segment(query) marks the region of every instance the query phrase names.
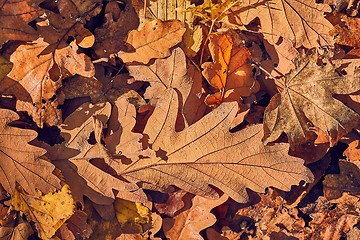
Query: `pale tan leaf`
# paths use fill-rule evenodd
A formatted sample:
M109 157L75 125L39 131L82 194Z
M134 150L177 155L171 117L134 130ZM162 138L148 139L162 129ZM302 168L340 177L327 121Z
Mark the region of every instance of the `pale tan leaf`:
M74 198L78 201L82 202L82 195L86 195L94 202L98 204L111 204L114 200L116 196L120 198L136 201L144 201L145 195L141 191L137 191L138 187L136 185L126 183L105 171L110 167L106 164L111 164L112 159L107 149L101 142L97 142L93 145L88 142L91 134L94 130L95 140L100 141L103 124L107 122L111 111L111 107L109 103L101 103L93 105L89 103L86 103L81 106L73 113L65 119L64 123L60 126L61 134L65 140L63 144L53 147L47 147L49 157L60 170L73 190ZM104 164L101 165L102 169L90 162L90 160L99 158L104 159ZM114 194L113 189L117 189L117 194Z
M163 92L166 92L168 88L173 88L179 91L183 102L180 107L179 112L182 112L186 122L189 125L197 121L201 117L205 110L205 106L202 95L202 77L200 72L191 64L187 64L185 55L181 48L175 48L169 57L164 59L157 59L154 63L149 66L145 65L140 65L128 66L130 74L138 81L146 81L150 83L150 87L145 91L145 98L148 98L152 104L155 104L157 99L165 97L164 96Z
M197 239L199 240L203 239L199 232L207 227L211 226L216 222L216 218L210 211L215 207L225 202L228 198L225 194L222 197L216 200L210 200L199 196L195 196L192 200L192 204L191 208L184 211L177 215L172 219L167 218L163 219L164 225L164 230L166 237L172 240L191 239Z
M149 142L162 158L140 159L132 163L118 173L123 177L133 182L141 182L144 188L163 190L169 185L175 185L189 192L206 197L217 198L218 194L209 185L215 186L238 202L246 202L248 198L246 188L262 192L265 187L272 186L285 190L290 190L291 185L297 184L302 180L311 182L312 174L304 165L302 160L288 155L288 144L275 144L271 146L265 146L261 143L262 125L255 125L235 133L229 133L229 127L237 111L237 103L231 103L223 104L197 122L180 132L175 132L174 125L177 116L178 96L174 90L169 89L168 94L164 95L162 101L158 101L154 112L150 118L144 131L149 137Z
M264 113L264 142L267 143L274 141L284 132L286 133L291 146L298 145L316 139L315 131L317 127L326 132L329 136L332 144L334 144L360 123L360 116L352 110L333 97L334 94L349 94L358 91L360 87L360 68L352 75L342 76L338 74L330 63L323 66L316 65L317 55L314 51L307 55L303 54L297 58L295 62L296 68L283 78L279 80L279 84L282 89L281 93L276 94L271 100Z
M35 189L39 189L44 192L54 191L56 189L60 187L60 180L51 172L56 168L49 162L39 156L45 154L46 150L27 144L38 135L35 131L27 129L22 129L8 126L9 123L18 119L17 113L4 109L0 109L0 156L1 160L0 165L1 169L0 174L0 181L5 190L9 193L13 193L15 189L15 182L19 183L28 193L35 194Z
M258 0L245 0L242 5L245 11L240 11L240 16L243 23L247 24L254 20L257 17L259 17L263 34L270 44L275 44L281 36L292 41L292 42L296 48L303 46L307 48L311 48L320 45L332 45L333 41L329 33L332 28L332 24L324 18L324 13L332 10L327 4L319 4L312 0L305 0L301 1L295 0L276 0L259 2Z
M164 58L170 56L170 48L173 47L182 41L182 37L186 29L184 23L175 20L169 21L153 20L145 25L140 31L134 30L129 32L127 40L127 43L131 45L135 51L133 52L126 52L120 51L117 55L126 63L140 63L147 64L151 59L156 58Z

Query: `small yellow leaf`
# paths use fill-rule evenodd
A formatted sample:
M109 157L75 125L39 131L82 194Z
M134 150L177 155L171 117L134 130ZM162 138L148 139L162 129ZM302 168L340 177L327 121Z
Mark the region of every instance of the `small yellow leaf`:
M73 199L68 185L64 185L61 191L53 193L49 193L43 196L40 191L34 196L27 194L24 190L19 187L17 187L13 194L11 202L15 209L16 210L24 212L34 222L36 227L38 231L39 237L43 239L50 239L61 226L64 222L72 216L75 207Z
M200 26L196 26L192 28L187 25L186 26L186 30L184 34L182 43L180 45L187 57L194 57L200 49L201 44L203 39L203 34L202 29Z
M126 200L117 198L115 201L116 216L118 221L124 229L123 229L124 232L128 232L128 230L131 229L130 231L133 232L143 232L143 226L148 223L150 222L150 210L146 207L144 206L140 203L133 202ZM130 228L126 229L124 228Z
M0 56L0 80L4 78L11 70L13 65L11 65L13 64L4 58Z

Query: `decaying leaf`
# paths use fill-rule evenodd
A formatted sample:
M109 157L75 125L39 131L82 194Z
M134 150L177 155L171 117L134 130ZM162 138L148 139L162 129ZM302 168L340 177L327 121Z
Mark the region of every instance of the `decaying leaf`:
M251 77L252 68L247 58L250 56L250 51L242 44L237 45L235 44L231 34L225 33L209 34L209 48L214 62L207 62L202 64L203 69L202 73L206 79L218 92L206 98L206 103L211 106L217 106L224 101L240 101L241 96L248 96L252 93L259 91L259 85L257 81Z
M48 161L39 157L45 153L45 150L28 144L28 142L34 139L37 135L36 131L8 126L9 123L18 119L18 115L12 111L4 109L0 109L0 156L1 160L0 164L1 168L0 175L0 180L2 185L7 192L12 193L15 191L15 182L19 183L28 193L35 194L35 189L38 189L46 193L50 191L54 191L61 186L59 184L60 180L52 173L55 167Z
M186 29L184 23L175 20L169 21L153 20L145 25L140 31L134 30L129 32L128 37L126 42L132 46L135 51L133 52L124 52L120 51L117 55L126 63L140 63L147 64L151 59L156 58L163 58L167 57L171 54L169 49L177 44L181 42L184 33Z
M36 6L36 1L26 0L2 0L0 3L0 48L3 43L9 40L13 40L30 41L37 39L38 37L34 29L28 25L29 22L35 19L41 15L44 11Z
M307 48L311 48L319 44L324 45L331 45L333 41L331 37L328 33L332 28L331 23L324 18L324 12L330 12L331 8L325 4L319 4L312 0L305 0L301 1L295 0L273 0L269 1L247 0L243 2L244 11L240 11L240 16L243 23L247 24L254 20L257 17L259 17L263 34L270 44L276 43L281 36L292 41L296 49L302 45Z
M333 66L329 63L323 66L316 65L317 55L314 51L307 55L304 54L295 60L296 69L292 71L283 78L278 81L282 89L281 93L274 95L264 113L264 143L274 142L284 131L287 135L290 146L298 145L315 139L316 135L314 131L316 127L326 132L329 136L333 145L360 123L360 118L358 114L333 97L334 94L348 94L360 90L360 69L357 69L354 75L349 75L343 76L336 72Z
M246 191L247 186L253 190L262 192L266 186L273 186L285 190L289 190L291 185L298 184L300 180L311 181L312 176L308 169L303 166L302 160L287 155L289 147L285 144L277 144L267 147L262 144L259 137L262 133L260 125L255 125L233 134L229 132L229 127L237 111L237 103L231 103L223 104L194 124L180 132L175 132L174 125L177 116L178 98L176 91L170 89L162 101L158 101L154 112L150 118L144 131L148 136L153 149L163 158L138 159L117 173L132 182L141 182L144 188L163 190L169 185L175 185L189 192L211 198L217 198L218 194L209 184L215 186L238 202L246 202L248 198ZM236 152L237 156L233 157Z
M68 185L63 185L61 192L49 193L43 196L41 192L36 192L35 196L27 194L24 190L20 189L15 190L12 196L11 204L14 206L15 210L21 211L28 215L33 222L34 222L39 234L42 239L50 239L54 235L56 231L66 220L70 218L74 211L75 207L73 199Z
M183 190L179 190L171 193L169 193L169 197L167 201L164 203L155 203L154 206L159 213L161 214L165 214L171 217L173 217L177 211L184 207L184 203L185 204L182 199L187 192Z
M199 196L195 196L192 200L192 207L182 212L177 215L172 219L167 218L163 219L164 223L164 231L167 238L172 239L199 239L199 240L203 239L199 233L202 230L211 225L215 223L216 218L210 211L215 207L223 203L227 200L227 196L223 195L222 197L216 200L210 200Z

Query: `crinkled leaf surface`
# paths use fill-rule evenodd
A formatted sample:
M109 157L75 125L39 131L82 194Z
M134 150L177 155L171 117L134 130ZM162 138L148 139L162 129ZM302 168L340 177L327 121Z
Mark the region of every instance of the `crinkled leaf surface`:
M282 91L274 96L267 107L264 114L264 143L274 142L283 132L287 135L289 142L292 146L297 145L313 140L316 136L313 126L317 127L326 132L329 136L332 144L334 144L343 136L349 132L360 123L360 115L333 97L334 94L349 94L360 90L360 69L355 70L355 74L342 76L337 73L332 65L318 66L316 63L318 56L313 52L308 55L303 54L297 58L295 62L296 68L279 81Z
M246 202L248 198L245 188L250 188L255 191L263 191L265 187L272 186L285 190L290 190L290 186L302 180L311 181L312 175L304 165L302 160L288 155L288 144L276 144L272 146L264 146L261 141L262 125L254 125L236 133L229 133L229 127L237 111L237 103L231 103L223 104L197 122L180 132L175 132L174 125L177 116L178 96L173 89L169 89L167 95L158 103L154 112L148 122L144 131L149 137L149 142L162 158L139 159L117 173L132 182L141 182L144 188L163 190L169 185L175 185L192 193L211 198L218 198L218 193L208 185L215 186L238 202Z
M304 0L300 1L296 0L270 0L272 1L245 0L242 4L244 11L240 11L240 16L243 23L247 24L254 20L257 16L260 19L262 30L266 39L272 44L276 43L280 36L291 40L297 49L302 45L307 48L317 46L319 41L321 45L331 45L333 41L328 32L332 29L331 23L324 18L324 12L330 12L331 8L325 4L319 4L312 0Z
M126 63L140 63L147 64L151 59L156 58L163 58L168 57L171 53L169 49L182 41L182 37L185 32L185 27L184 23L176 20L168 21L162 21L157 19L148 23L140 30L133 30L128 33L127 43L133 46L134 52L124 52L120 51L117 55Z
M15 183L18 183L29 193L35 194L35 189L39 189L43 192L53 191L61 186L59 184L60 180L51 172L56 168L51 163L39 157L45 153L45 150L28 144L28 142L34 139L38 135L35 131L8 126L9 123L18 119L18 115L12 111L4 109L0 109L0 182L7 192L12 193L15 189Z

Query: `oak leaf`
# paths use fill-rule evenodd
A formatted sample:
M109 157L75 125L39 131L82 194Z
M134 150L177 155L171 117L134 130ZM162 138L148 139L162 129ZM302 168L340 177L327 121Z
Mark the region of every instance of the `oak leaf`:
M181 212L172 219L168 218L163 219L164 225L163 227L166 237L173 240L178 239L203 239L199 233L201 231L207 227L211 226L216 222L216 218L210 211L214 208L225 202L228 198L225 194L222 197L216 200L210 200L199 196L195 196L192 200L192 204L191 208Z
M282 91L274 96L267 107L264 114L264 143L274 142L284 131L287 135L290 146L298 145L313 140L317 137L314 131L316 127L326 132L329 136L332 144L334 144L359 124L360 118L358 114L333 97L334 94L349 94L358 91L360 87L360 69L357 69L353 75L342 76L337 73L332 65L328 64L324 66L317 66L317 53L312 52L308 55L303 54L295 60L296 68L279 81Z
M155 104L157 99L164 97L163 92L166 92L168 88L173 88L179 91L182 99L182 102L179 107L179 111L184 117L186 124L190 125L198 120L202 115L204 113L205 107L202 96L202 78L200 73L192 64L187 64L185 55L181 48L174 48L170 56L164 59L156 59L152 65L132 65L128 67L131 76L132 76L139 81L146 81L150 83L150 86L144 94L145 98L150 99L150 103Z
M35 196L27 194L24 190L20 188L15 190L12 196L11 203L14 206L15 210L21 211L30 217L30 219L34 222L38 232L40 239L50 239L65 221L70 218L73 213L75 208L75 204L73 199L68 185L64 185L61 190L61 191L53 193L49 193L43 196L41 192L36 192Z
M30 44L24 45L20 45L10 57L10 61L14 64L11 71L4 80L0 82L0 91L4 94L12 94L16 96L17 100L17 111L27 111L33 118L37 125L41 127L45 124L52 126L61 123L61 111L57 108L61 99L57 98L56 93L57 89L61 86L61 79L67 75L72 75L77 74L89 77L94 75L95 71L94 67L89 57L82 53L78 54L76 45L70 45L67 47L45 55L38 55L50 45L41 38L40 38ZM60 71L60 74L52 74L57 67Z
M251 52L242 44L236 45L231 34L225 33L209 34L209 47L213 62L206 62L201 65L203 69L202 73L211 86L215 88L218 92L212 95L209 95L206 99L206 103L211 106L217 106L224 101L240 101L240 96L248 96L252 93L259 91L259 85L257 81L251 77L252 68L248 60Z
M246 202L248 198L245 188L250 188L255 191L263 191L266 186L273 186L285 190L289 190L291 185L298 184L300 180L311 181L312 176L308 169L303 166L303 161L297 158L288 156L288 144L276 144L272 146L265 146L261 143L262 125L252 126L236 133L229 133L229 127L237 111L237 103L222 104L216 109L189 127L180 132L175 132L174 125L177 117L178 97L175 90L169 89L167 93L158 103L143 132L149 137L149 142L161 158L138 159L117 173L131 182L141 182L144 188L163 190L169 185L175 185L189 192L206 197L217 198L219 194L208 185L215 186L238 202ZM235 158L234 153L239 153Z
M56 167L60 169L66 181L74 191L72 193L76 201L83 202L83 195L85 195L95 203L105 205L110 204L114 201L116 196L125 199L135 201L142 201L146 198L144 193L140 191L136 185L127 183L117 178L107 171L108 165L103 170L90 162L93 159L104 159L105 163L110 165L113 160L107 149L101 142L103 126L108 120L111 111L111 107L109 103L99 103L94 105L89 103L84 103L65 119L63 124L60 127L61 134L64 139L63 143L53 147L45 146L48 152L47 155L52 161ZM96 144L90 144L88 141L92 132L94 132ZM113 188L117 190L116 195L113 191Z
M157 19L152 21L148 23L140 30L133 30L129 32L126 42L132 46L135 51L133 52L125 52L121 51L116 55L119 57L126 63L139 63L148 64L151 59L156 58L164 58L170 56L170 48L173 47L182 41L182 37L186 29L184 23L176 20L168 21L162 21Z
M27 24L38 17L43 14L43 10L36 6L36 2L31 0L1 0L0 3L0 48L3 43L9 40L13 40L30 41L34 40L38 38L36 31L31 27Z
M0 152L1 162L0 181L5 190L10 194L15 191L15 182L19 183L28 193L34 194L36 189L46 192L53 191L59 187L60 180L51 173L55 168L51 163L39 157L45 153L45 150L28 144L28 142L34 139L38 134L32 130L18 128L9 126L9 123L18 119L17 113L4 109L0 109Z
M278 40L280 36L291 40L296 48L303 46L307 48L311 48L318 45L318 40L321 45L332 45L333 40L328 33L332 28L332 24L324 18L324 12L330 12L331 8L325 4L319 4L312 0L296 1L298 0L273 0L269 1L247 0L242 5L244 10L240 12L240 16L243 23L247 24L254 20L257 17L259 17L263 34L270 44L275 44Z

